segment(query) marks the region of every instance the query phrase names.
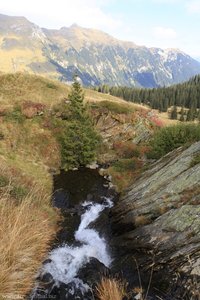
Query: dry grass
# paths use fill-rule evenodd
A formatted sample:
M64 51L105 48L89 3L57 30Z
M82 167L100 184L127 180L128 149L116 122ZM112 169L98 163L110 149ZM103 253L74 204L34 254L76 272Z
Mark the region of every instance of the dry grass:
M102 278L100 283L98 285L96 291L97 296L99 300L122 300L127 294L127 284L126 282L119 279Z
M16 103L21 103L24 101L31 101L44 104L49 108L54 105L59 103L62 100L67 97L70 90L70 87L60 82L55 80L51 80L41 76L32 75L25 73L19 73L0 74L0 88L1 86L0 98L1 104L5 106L12 105L14 101ZM88 102L98 102L107 101L117 103L125 108L129 107L131 111L134 110L148 113L147 112L151 110L150 107L142 105L135 103L128 102L120 98L112 96L107 94L103 94L89 89L84 89L85 95L85 100ZM166 126L173 123L177 123L177 121L171 120L168 117L167 113L160 113L156 110L152 110L159 118L163 123Z
M146 225L151 223L151 221L148 217L144 215L139 215L141 216L136 216L134 222L136 227L138 227Z
M23 73L15 73L13 74L6 74L0 75L0 85L1 89L0 94L1 103L5 105L11 104L12 105L18 103L22 104L25 101L30 101L44 104L50 107L60 101L67 96L69 91L69 87L57 81L53 81L48 79L46 79L40 76L31 75Z
M8 186L7 189L1 192L0 197L0 241L1 239L0 248L0 298L4 296L8 293L23 297L31 288L36 273L49 248L49 242L55 234L56 222L55 212L53 210L49 205L49 198L39 197L39 191L34 190L28 194L25 199L18 204L10 197Z

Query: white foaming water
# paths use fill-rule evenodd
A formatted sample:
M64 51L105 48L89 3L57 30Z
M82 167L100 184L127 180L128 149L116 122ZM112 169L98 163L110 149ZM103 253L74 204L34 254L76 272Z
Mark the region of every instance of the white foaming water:
M89 261L91 257L97 258L101 262L108 267L111 262L111 258L107 250L106 243L105 239L100 237L96 230L87 228L90 223L97 219L101 212L107 207L111 208L113 204L111 200L106 197L104 204L98 204L90 202L84 202L81 206L86 207L86 211L81 217L81 222L78 229L75 233L75 239L83 244L78 247L74 247L66 245L55 249L50 253L49 257L51 260L51 262L44 265L42 272L43 274L50 273L53 277L56 285L59 286L59 282L67 283L74 282L77 286L80 285L80 280L75 277L82 266ZM86 285L83 285L85 289L90 288Z

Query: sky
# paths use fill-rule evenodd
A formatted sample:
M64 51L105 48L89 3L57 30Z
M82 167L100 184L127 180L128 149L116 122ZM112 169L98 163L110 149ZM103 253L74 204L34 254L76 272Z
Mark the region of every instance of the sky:
M104 31L117 38L123 40L132 41L139 45L144 45L148 47L173 48L178 48L195 58L200 59L200 0L55 0L7 0L0 3L0 13L9 15L24 16L41 27L53 29L58 29L64 26L70 26L75 23L83 27L99 29Z

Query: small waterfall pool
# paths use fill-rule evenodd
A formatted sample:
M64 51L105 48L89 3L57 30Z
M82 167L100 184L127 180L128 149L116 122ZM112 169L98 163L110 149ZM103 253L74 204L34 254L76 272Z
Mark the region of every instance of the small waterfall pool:
M47 258L43 263L42 267L38 274L35 287L30 298L34 300L43 298L48 299L79 299L86 300L95 299L93 291L96 282L100 280L101 276L108 274L112 259L112 251L109 247L109 238L111 234L109 216L109 209L113 206L113 202L116 196L115 192L109 188L109 182L97 173L97 171L84 168L76 171L62 172L54 177L54 192L53 205L61 209L63 219L60 225L61 229L58 233L52 249Z

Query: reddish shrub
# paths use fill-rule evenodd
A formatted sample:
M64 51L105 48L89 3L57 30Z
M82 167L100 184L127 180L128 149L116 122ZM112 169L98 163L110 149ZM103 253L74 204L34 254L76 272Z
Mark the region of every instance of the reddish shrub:
M118 141L113 143L113 148L116 152L119 158L125 158L138 157L140 154L138 147L138 146L133 143L129 141L125 142Z
M37 115L43 114L44 111L46 107L44 104L39 103L35 103L31 101L25 101L22 105L22 111L23 115L27 117L28 118L32 118Z
M152 116L150 119L152 123L158 127L163 127L164 126L162 121L156 116Z

